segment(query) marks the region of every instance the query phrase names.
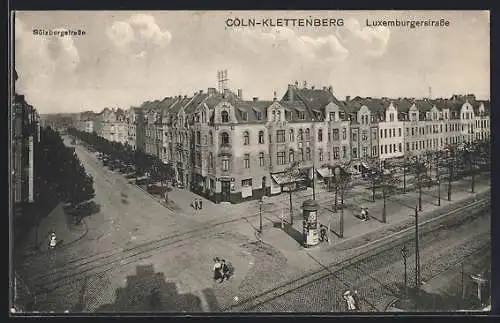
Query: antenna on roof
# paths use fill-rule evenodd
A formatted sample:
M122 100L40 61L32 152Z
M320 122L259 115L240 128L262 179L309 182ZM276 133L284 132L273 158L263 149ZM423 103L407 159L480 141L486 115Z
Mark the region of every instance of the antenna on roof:
M218 72L217 70L218 88L220 93L222 93L226 90L229 89L228 82L229 82L227 70L219 70Z

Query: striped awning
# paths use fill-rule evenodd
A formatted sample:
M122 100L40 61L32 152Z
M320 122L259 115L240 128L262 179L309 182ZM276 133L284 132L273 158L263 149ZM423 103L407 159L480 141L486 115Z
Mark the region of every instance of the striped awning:
M330 168L326 167L321 167L323 168L317 168L316 170L319 175L324 178L330 177L332 176L332 172L331 172Z
M304 177L299 174L293 176L289 176L283 173L277 173L275 174L271 174L272 179L279 185L283 185L291 183L293 183L304 180Z

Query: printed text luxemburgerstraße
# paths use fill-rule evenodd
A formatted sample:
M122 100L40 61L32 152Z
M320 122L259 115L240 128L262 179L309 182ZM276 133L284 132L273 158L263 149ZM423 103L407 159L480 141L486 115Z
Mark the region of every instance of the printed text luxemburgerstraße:
M382 20L372 20L366 19L366 26L369 27L406 27L412 29L416 28L429 27L446 27L450 26L450 21L440 18L442 19L410 20L390 19L386 20L380 19Z

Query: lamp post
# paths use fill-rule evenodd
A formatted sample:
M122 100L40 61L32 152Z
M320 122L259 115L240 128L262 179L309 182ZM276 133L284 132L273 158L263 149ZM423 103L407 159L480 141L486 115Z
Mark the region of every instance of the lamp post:
M401 250L401 254L403 258L404 268L404 283L405 295L407 292L407 264L408 250L405 244Z
M420 266L419 247L419 235L418 228L419 224L418 213L418 209L419 208L415 207L415 286L417 293L418 293L420 286Z
M262 208L263 202L262 197L260 197L259 202L259 233L262 234Z
M440 184L440 180L438 177L437 181L438 189L438 206L441 206L441 192L440 188L441 182Z

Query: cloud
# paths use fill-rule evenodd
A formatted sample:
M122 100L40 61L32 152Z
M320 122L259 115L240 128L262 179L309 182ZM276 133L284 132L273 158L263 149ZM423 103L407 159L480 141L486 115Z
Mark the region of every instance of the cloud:
M384 55L390 38L390 30L386 27L381 26L375 27L361 27L360 23L355 19L348 19L345 23L345 28L338 31L337 35L339 39L349 50L351 52L359 53L373 57L379 57Z
M262 50L273 48L280 50L284 50L287 54L294 53L300 55L300 58L312 60L335 61L346 59L349 54L348 50L338 41L337 37L333 35L329 35L325 37L313 37L297 35L291 28L280 27L282 28L275 28L268 32L246 29L234 29L233 37L248 49L258 53L262 54Z
M146 14L135 14L125 21L117 21L107 28L106 34L118 49L124 52L143 57L145 53L143 49L152 45L158 47L164 47L170 43L172 38L171 33L167 30L162 31L160 27L157 24L154 17Z

